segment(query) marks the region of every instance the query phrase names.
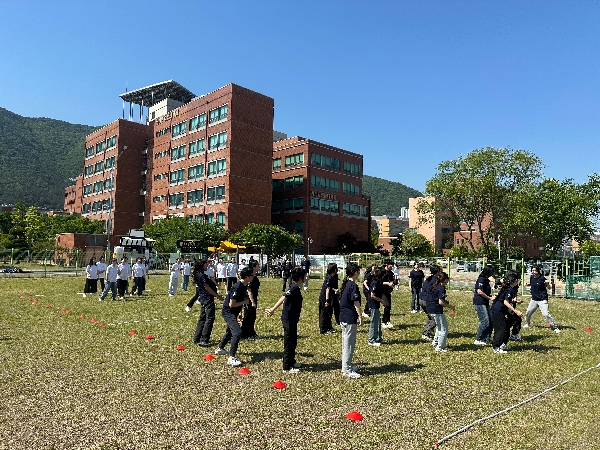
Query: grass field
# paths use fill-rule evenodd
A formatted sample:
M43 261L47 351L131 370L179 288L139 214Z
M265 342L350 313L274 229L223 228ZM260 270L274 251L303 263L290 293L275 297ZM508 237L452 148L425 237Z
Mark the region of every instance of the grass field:
M300 374L286 374L281 371L282 331L278 312L274 318L258 317L257 329L263 340L241 342L237 356L252 373L244 376L225 364L226 355L207 362L203 358L209 351L192 345L191 338L198 315L198 305L187 315L183 309L192 292L167 297L167 276L152 276L148 283L149 295L129 301L104 302L82 297L83 278L0 279L0 449L427 449L437 440L474 421L522 401L600 362L600 303L551 299L551 312L564 332L558 335L547 329L539 311L533 317L533 327L522 331L523 342L506 355L494 355L490 347L478 348L473 343L477 322L469 293L449 292L450 301L458 305L456 315L449 316L449 352L441 355L420 339L424 314L409 314L409 294L406 287L394 294L392 321L397 327L382 332L389 343L376 349L367 345L368 325L360 329L354 360L364 377L353 381L340 375L340 334L320 336L317 325L317 299L320 282L312 279L310 289L304 293L304 306L299 327L298 360L305 364ZM600 446L600 427L596 426L600 391L600 369L591 370L528 404L479 424L439 446L448 449L576 449ZM280 294L280 280L262 280L259 309L273 305ZM225 328L219 307L212 337L215 347ZM365 417L362 422L351 422L344 416L355 409ZM272 383L280 379L288 385L284 390L273 389Z

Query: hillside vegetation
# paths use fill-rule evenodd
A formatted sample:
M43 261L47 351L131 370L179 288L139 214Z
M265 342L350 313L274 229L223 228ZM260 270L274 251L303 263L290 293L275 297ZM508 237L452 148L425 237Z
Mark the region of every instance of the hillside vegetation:
M364 175L363 180L363 191L365 195L371 196L371 214L375 216L385 215L392 216L399 216L401 207L408 207L408 199L412 197L417 197L423 194L418 191L402 184L375 177Z

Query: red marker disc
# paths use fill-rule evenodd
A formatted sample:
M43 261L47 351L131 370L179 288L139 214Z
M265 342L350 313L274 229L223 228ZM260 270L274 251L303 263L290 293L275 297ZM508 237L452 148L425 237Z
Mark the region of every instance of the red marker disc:
M53 307L51 305L47 305L46 308L49 309Z
M176 348L177 351L181 351L185 350L185 346L182 345L178 345Z
M130 335L136 335L139 333L135 330L132 330L127 333Z
M287 387L285 383L284 383L280 380L277 381L273 383L273 387L277 388L275 389L285 389Z
M587 327L583 329L587 332L591 332L594 330L590 327Z
M363 420L363 416L359 413L355 411L353 411L346 415L346 417L347 419L353 421L361 421Z
M238 374L245 375L246 375L250 374L250 370L244 367L238 370Z
M98 319L97 318L93 318L92 317L91 322L94 323L98 322Z
M85 314L81 314L80 317L80 318L85 319L86 317L86 315Z
M215 359L214 355L210 354L209 354L204 357L204 360L211 361Z
M154 338L154 336L152 335L147 335L145 338L145 340L153 340Z
M104 322L100 322L98 325L98 326L103 327L105 326L105 323Z

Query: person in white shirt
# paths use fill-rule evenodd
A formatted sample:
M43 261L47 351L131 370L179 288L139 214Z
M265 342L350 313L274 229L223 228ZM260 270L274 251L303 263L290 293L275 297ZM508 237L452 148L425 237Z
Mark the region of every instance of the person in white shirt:
M98 278L96 262L95 257L92 257L89 262L89 263L86 267L86 280L83 297L86 297L86 293L87 294L97 295L97 286Z
M245 267L249 267L248 266L245 259L242 259L240 265L238 266L237 275L239 279L239 277L241 272Z
M213 259L208 259L208 264L206 269L203 273L208 277L216 284L216 273Z
M148 278L149 280L149 275L148 262L146 258L144 257L142 257L142 263L144 266L145 271L144 272L144 276L142 279L142 294L145 292L146 288L146 282Z
M138 257L135 263L132 268L133 276L133 286L132 290L130 294L131 296L137 291L138 296L141 296L143 292L143 282L146 271L146 268L142 261L142 257Z
M127 293L128 287L128 281L131 276L131 267L128 261L128 257L123 257L118 267L117 286L119 298L123 299L125 294Z
M394 264L392 268L392 271L394 275L394 290L399 290L399 269L397 265L398 264Z
M117 280L119 267L117 263L117 259L113 258L110 265L106 268L106 273L105 277L106 281L105 287L98 301L103 301L106 297L109 290L111 290L112 294L112 301L116 301L117 285Z
M226 273L227 266L220 257L216 266L217 274L217 280L219 288L221 284L222 283L226 283L227 274Z
M181 269L181 258L177 258L174 264L171 265L170 272L170 276L169 287L168 291L170 297L175 296L177 289L178 281Z
M191 265L188 257L185 257L182 266L182 282L181 287L182 291L187 291L191 270Z
M230 292L229 291L233 285L237 282L237 270L238 266L235 261L235 258L232 257L227 265L226 269L227 277L227 292Z
M105 274L107 265L105 264L105 260L104 256L100 256L99 260L96 264L97 269L98 279L100 283L100 291L103 292L105 287Z

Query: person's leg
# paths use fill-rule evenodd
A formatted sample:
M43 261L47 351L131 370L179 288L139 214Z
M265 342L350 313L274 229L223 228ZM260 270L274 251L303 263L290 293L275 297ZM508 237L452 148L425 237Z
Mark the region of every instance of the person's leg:
M103 278L99 278L100 287L100 291L103 292L105 288L105 279Z
M195 330L193 337L193 343L197 344L203 342L202 335L204 328L207 314L206 313L206 309L204 305L201 305L201 309L200 314Z
M238 346L242 335L242 331L240 326L237 320L237 317L231 314L226 314L224 317L231 335L231 340L229 352L229 357L235 357L237 352ZM222 346L219 347L223 348Z
M142 296L143 292L143 285L144 277L138 277L137 280L137 294L138 296Z
M288 349L289 359L292 368L297 362L295 356L296 356L296 352L298 336L298 323L289 323L289 338Z
M510 331L512 327L515 322L515 318L518 317L514 314L510 314L510 312L506 317L506 332L503 344L508 346L508 342L510 337Z
M493 330L493 319L492 315L491 306L486 306L486 308L488 316L488 320L489 324L485 335L486 341L491 339L492 334Z
M349 342L351 331L351 325L346 323L340 323L341 331L341 356L342 368L341 366L342 373L346 373L350 372L351 363L350 348Z
M146 289L146 278L147 277L143 276L141 278L141 282L142 294Z
M221 313L227 326L226 330L218 346L221 349L225 349L225 346L228 344L232 337L232 332L230 327L230 323L237 322L237 318L233 314L227 313Z
M244 316L242 324L242 338L247 338L255 336L256 334L254 327L256 319L257 308L253 307L251 303L245 306L244 310L245 308Z
M492 345L494 349L500 348L503 343L505 338L505 334L507 334L506 319L504 314L500 313L492 312L494 334L493 337Z
M332 300L330 298L329 302L329 306L324 306L324 316L323 325L327 332L333 328L332 322L333 308L333 307L331 303Z
M433 338L432 343L434 347L437 347L439 340L440 331L440 327L438 325L438 316L441 314L431 314L431 316L434 321L436 325L436 331Z
M549 305L548 301L540 301L542 302L538 302L540 311L544 317L554 330L558 329L557 325L556 325L555 321L549 312Z
M117 283L115 282L108 282L107 286L108 285L110 285L110 287L112 295L112 301L116 301L117 287Z
M380 339L380 324L381 326L380 317L380 310L374 308L370 310L369 336L368 341L372 343Z
M514 336L518 336L521 330L522 322L522 318L517 316L514 317L516 317L514 323L512 331L512 335Z
M411 311L415 311L417 309L418 303L418 295L417 290L415 287L411 287Z
M437 335L437 347L441 349L445 349L447 340L448 328L447 320L445 314L435 314L434 316L436 324L438 330Z
M434 319L432 315L428 313L426 307L422 305L424 310L426 314L426 317L424 329L422 333L423 336L426 336L430 338L434 335L434 329L436 328L436 324Z
M104 287L99 298L101 301L105 299L109 289L108 286L108 282Z
M283 339L284 339L283 360L283 370L287 371L293 368L293 363L294 365L293 359L290 354L290 322L282 322L283 330L284 334Z
M487 305L473 305L476 312L478 318L479 324L476 335L475 341L485 342L488 336L487 334L490 324L488 313L488 309Z
M186 306L191 309L199 297L199 289L197 286L195 294L188 302Z
M216 309L215 303L213 299L209 299L204 301L202 305L205 311L206 315L206 320L203 327L201 335L201 340L204 342L209 343L215 319L215 315Z
M339 320L340 314L340 305L339 300L337 295L336 294L333 298L332 302L333 316L337 325L340 325L340 318Z
M530 324L531 317L535 310L539 307L538 302L532 299L530 302L526 311L525 318L525 325L527 328Z
M324 334L329 330L325 325L325 315L326 311L325 304L324 302L319 301L319 328L320 334Z
M384 309L382 318L382 322L385 324L390 323L391 317L391 304L392 296L390 295L383 294L387 300L388 304L387 306L384 306Z

